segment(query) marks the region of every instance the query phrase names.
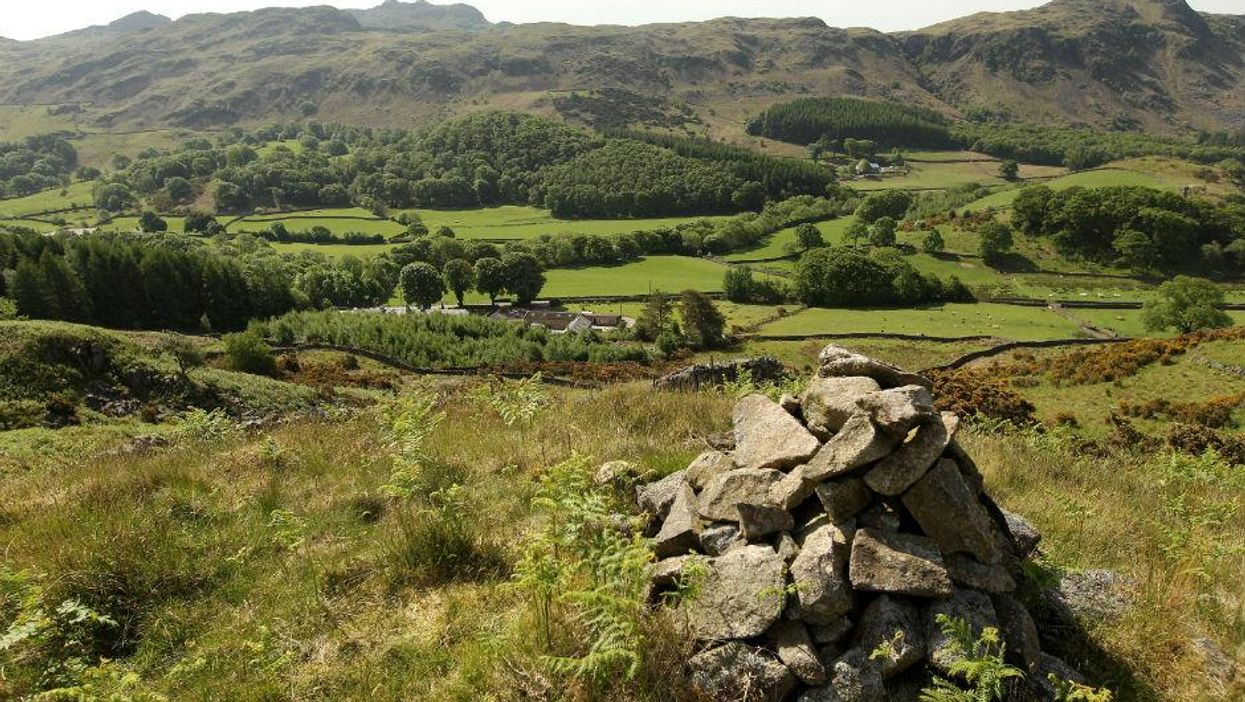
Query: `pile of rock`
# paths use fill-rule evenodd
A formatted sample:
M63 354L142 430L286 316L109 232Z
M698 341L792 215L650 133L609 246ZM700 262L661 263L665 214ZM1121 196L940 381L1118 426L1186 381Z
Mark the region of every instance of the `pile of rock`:
M689 391L720 386L727 382L735 382L744 371L748 372L755 382L776 382L786 377L786 370L778 360L770 357L738 359L718 363L700 364L686 367L663 376L654 381L654 388L666 390L685 390Z
M801 398L786 397L776 403L761 395L745 397L734 409L734 445L702 454L685 470L636 489L640 508L652 517L651 530L659 560L652 573L656 593L673 585L693 562L700 562L698 594L682 605L691 634L706 647L689 661L693 682L712 699L818 702L878 702L888 699L913 699L932 673L946 673L952 653L936 619L941 614L968 621L976 632L991 626L1003 633L1008 658L1040 686L1048 671L1070 674L1065 665L1041 652L1035 623L1014 595L1022 561L1034 552L1041 536L1021 518L1002 512L984 491L981 473L955 440L958 417L934 410L928 379L833 346L822 351L819 371ZM870 657L884 643L889 655Z

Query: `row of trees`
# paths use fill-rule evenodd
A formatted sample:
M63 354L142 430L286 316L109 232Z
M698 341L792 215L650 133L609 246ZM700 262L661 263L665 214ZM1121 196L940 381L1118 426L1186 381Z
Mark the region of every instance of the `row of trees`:
M951 135L960 146L1001 158L1036 164L1063 166L1076 170L1092 168L1114 160L1149 155L1161 155L1187 159L1202 163L1214 163L1229 159L1245 159L1245 147L1233 144L1227 140L1196 142L1167 139L1137 132L1119 131L1102 131L1085 128L1058 127L991 121L960 123L951 128Z
M824 247L809 251L797 262L795 274L795 294L806 305L818 307L861 307L917 304L950 301L973 301L972 292L955 276L945 281L932 274L924 274L916 270L895 248L860 249L853 247Z
M0 270L4 270L0 292L13 300L19 314L31 318L68 320L117 328L231 330L244 327L250 319L278 315L294 309L340 306L373 306L387 301L398 283L400 266L384 255L363 261L349 256L333 262L317 254L276 255L252 237L241 237L226 245L174 237L132 237L121 235L102 235L66 238L0 233Z
M414 261L403 266L400 273L400 285L407 305L414 305L425 310L442 300L447 292L453 292L459 306L464 305L466 293L474 289L495 303L498 297L507 293L513 296L517 304L526 305L536 299L546 282L543 268L534 255L522 251L511 251L499 258L483 257L473 262L460 258L448 260L440 270L426 261Z
M1137 187L1078 188L1056 191L1044 186L1024 188L1013 203L1013 226L1028 234L1049 237L1063 255L1108 264L1119 264L1141 273L1175 270L1200 265L1208 249L1221 257L1220 261L1245 271L1245 202L1233 201L1218 203L1154 189Z
M695 290L685 290L674 301L660 291L653 291L637 319L634 332L637 339L655 343L659 352L666 358L670 358L683 349L708 350L719 348L726 343L726 321L724 316L709 297Z

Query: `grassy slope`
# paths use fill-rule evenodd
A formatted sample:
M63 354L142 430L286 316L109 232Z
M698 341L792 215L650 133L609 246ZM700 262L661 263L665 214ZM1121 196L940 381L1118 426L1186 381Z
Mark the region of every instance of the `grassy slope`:
M64 189L56 188L20 198L0 200L0 218L9 217L19 217L51 211L73 208L88 208L93 206L92 190L94 185L93 181L76 182Z
M853 333L887 333L949 337L972 336L993 336L1006 339L1033 340L1077 337L1078 329L1074 324L1042 308L1017 307L982 303L978 304L952 304L912 309L871 309L867 310L807 309L762 327L761 334L784 336Z

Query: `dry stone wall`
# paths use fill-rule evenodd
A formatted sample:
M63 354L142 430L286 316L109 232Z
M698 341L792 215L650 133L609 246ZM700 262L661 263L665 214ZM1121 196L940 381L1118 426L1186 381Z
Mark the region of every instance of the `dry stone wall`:
M652 518L650 531L660 560L654 567L654 590L672 585L692 562L699 562L697 595L680 607L701 651L688 661L692 682L711 699L724 701L873 702L916 698L924 679L947 672L953 654L936 620L941 613L969 622L976 632L991 626L1004 635L1008 660L1028 672L1038 699L1046 672L1068 669L1041 651L1035 622L1014 594L1024 560L1033 554L1041 535L1020 517L1002 512L985 492L978 468L956 441L959 418L935 410L928 379L831 345L820 354L818 373L802 396L776 402L758 394L739 401L733 412L734 439L698 457L687 469L636 489L640 508ZM870 656L884 642L890 655Z

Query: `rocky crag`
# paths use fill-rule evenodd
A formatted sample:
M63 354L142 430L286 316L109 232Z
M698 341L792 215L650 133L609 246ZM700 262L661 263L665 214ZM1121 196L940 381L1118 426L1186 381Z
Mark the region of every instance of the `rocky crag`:
M1001 632L1008 661L1027 673L1022 699L1048 699L1047 674L1075 677L1069 667L1041 650L1037 625L1015 594L1023 562L1034 554L1041 536L1023 519L1000 509L984 490L981 473L956 440L958 417L935 410L928 379L831 345L820 354L820 369L803 396L774 402L760 394L747 397L735 406L733 441L698 457L687 469L636 489L639 507L652 518L650 527L659 561L652 570L656 594L674 585L686 572L698 573L697 595L680 606L690 632L702 648L689 662L691 681L711 699L727 701L870 702L916 699L933 674L946 675L956 653L938 622L939 614L966 621L977 635L989 626Z

